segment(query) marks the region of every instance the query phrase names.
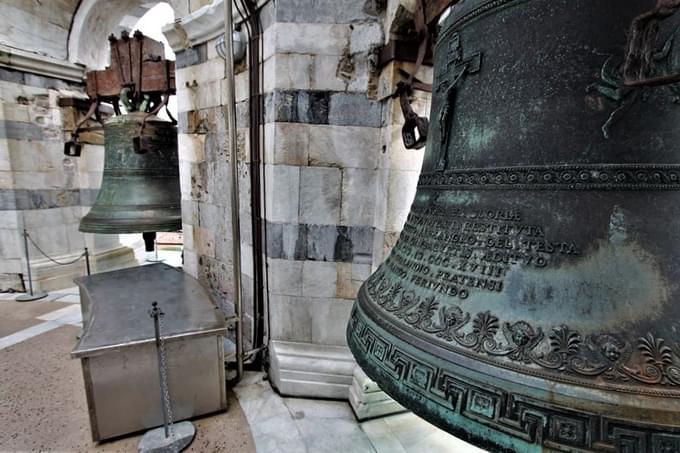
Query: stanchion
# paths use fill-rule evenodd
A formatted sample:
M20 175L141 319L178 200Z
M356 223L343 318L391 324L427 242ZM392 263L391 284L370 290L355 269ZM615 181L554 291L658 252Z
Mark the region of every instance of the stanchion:
M29 293L18 296L14 301L20 302L24 302L38 300L45 298L49 294L39 291L34 293L33 287L28 243L28 233L24 228L23 233L24 237L25 255L26 262L27 268L27 277L29 288Z
M163 416L163 427L150 430L141 438L138 448L138 453L175 452L180 452L191 443L195 435L195 426L189 421L174 424L171 400L168 385L165 340L161 335L162 326L162 319L165 314L161 310L157 302L153 302L149 315L153 318L160 384L160 397Z
M15 300L19 302L38 300L47 296L47 293L41 292L33 292L32 276L29 253L29 240L33 245L45 258L54 263L61 266L67 266L75 263L85 256L87 275L91 275L89 256L89 251L87 247L85 247L84 252L72 261L66 262L61 262L47 255L30 237L27 231L24 228L23 233L24 237L25 255L27 266L27 277L29 289L29 293L18 296Z
M90 262L89 257L89 251L87 247L85 247L85 251L84 254L86 263L86 267L87 275L90 276L91 274Z

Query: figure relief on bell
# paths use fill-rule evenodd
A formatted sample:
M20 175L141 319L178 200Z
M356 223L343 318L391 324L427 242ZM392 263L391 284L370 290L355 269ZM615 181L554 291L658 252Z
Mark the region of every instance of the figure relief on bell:
M680 25L674 24L671 30L664 39L660 22L673 15L680 7L680 0L659 0L656 8L636 18L631 26L624 55L608 55L600 71L598 80L586 87L586 94L597 94L615 105L601 128L603 136L607 140L612 137L614 127L639 100L646 102L654 89L665 89L670 95L673 103L680 104L680 63L679 38Z
M448 44L446 56L446 62L441 79L437 85L435 95L441 101L436 118L439 129L440 139L438 144L439 150L436 166L436 171L447 171L449 164L449 149L451 133L453 126L453 121L457 91L467 75L478 73L481 69L482 53L478 52L466 57L463 51L460 34L455 33Z

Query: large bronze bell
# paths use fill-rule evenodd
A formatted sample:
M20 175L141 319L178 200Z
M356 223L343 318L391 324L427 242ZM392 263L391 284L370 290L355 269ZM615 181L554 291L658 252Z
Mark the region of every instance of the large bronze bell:
M104 123L105 149L105 160L102 184L93 207L80 223L80 231L104 234L119 234L144 232L176 231L182 229L181 214L181 201L178 164L177 131L173 124L142 112L135 112L111 118ZM143 134L139 133L142 122L146 117Z
M680 452L680 105L680 21L679 0L465 0L455 5L439 31L434 53L434 79L430 134L416 197L400 238L388 259L362 287L348 326L348 343L362 369L392 397L427 420L460 437L492 451Z

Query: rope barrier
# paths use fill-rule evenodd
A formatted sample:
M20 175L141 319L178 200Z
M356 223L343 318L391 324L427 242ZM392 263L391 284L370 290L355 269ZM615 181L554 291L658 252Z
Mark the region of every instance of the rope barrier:
M29 282L31 281L30 274L30 261L28 253L28 241L30 241L37 250L46 258L50 261L56 264L61 266L65 266L73 264L77 262L84 257L85 259L87 275L90 276L91 272L89 256L89 251L87 247L84 248L84 252L73 260L67 262L59 261L51 257L41 249L38 245L30 236L28 232L24 228L25 247L27 266L28 268ZM32 293L32 282L31 285L31 295Z
M54 259L45 253L36 243L30 236L26 231L26 235L35 248L45 257L52 262L58 265L62 265L62 266L74 264L82 258L88 255L87 248L83 253L73 260L68 262L61 262Z

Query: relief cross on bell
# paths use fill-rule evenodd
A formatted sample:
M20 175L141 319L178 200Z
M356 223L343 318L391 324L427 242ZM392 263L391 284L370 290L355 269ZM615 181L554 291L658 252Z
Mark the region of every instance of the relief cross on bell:
M481 69L482 57L482 53L478 52L466 57L464 55L460 36L457 32L452 37L448 45L446 69L446 75L437 87L437 94L442 100L442 104L439 111L438 118L440 129L439 155L436 168L437 171L444 171L448 169L448 148L454 110L456 93L459 85L467 75L478 73Z

